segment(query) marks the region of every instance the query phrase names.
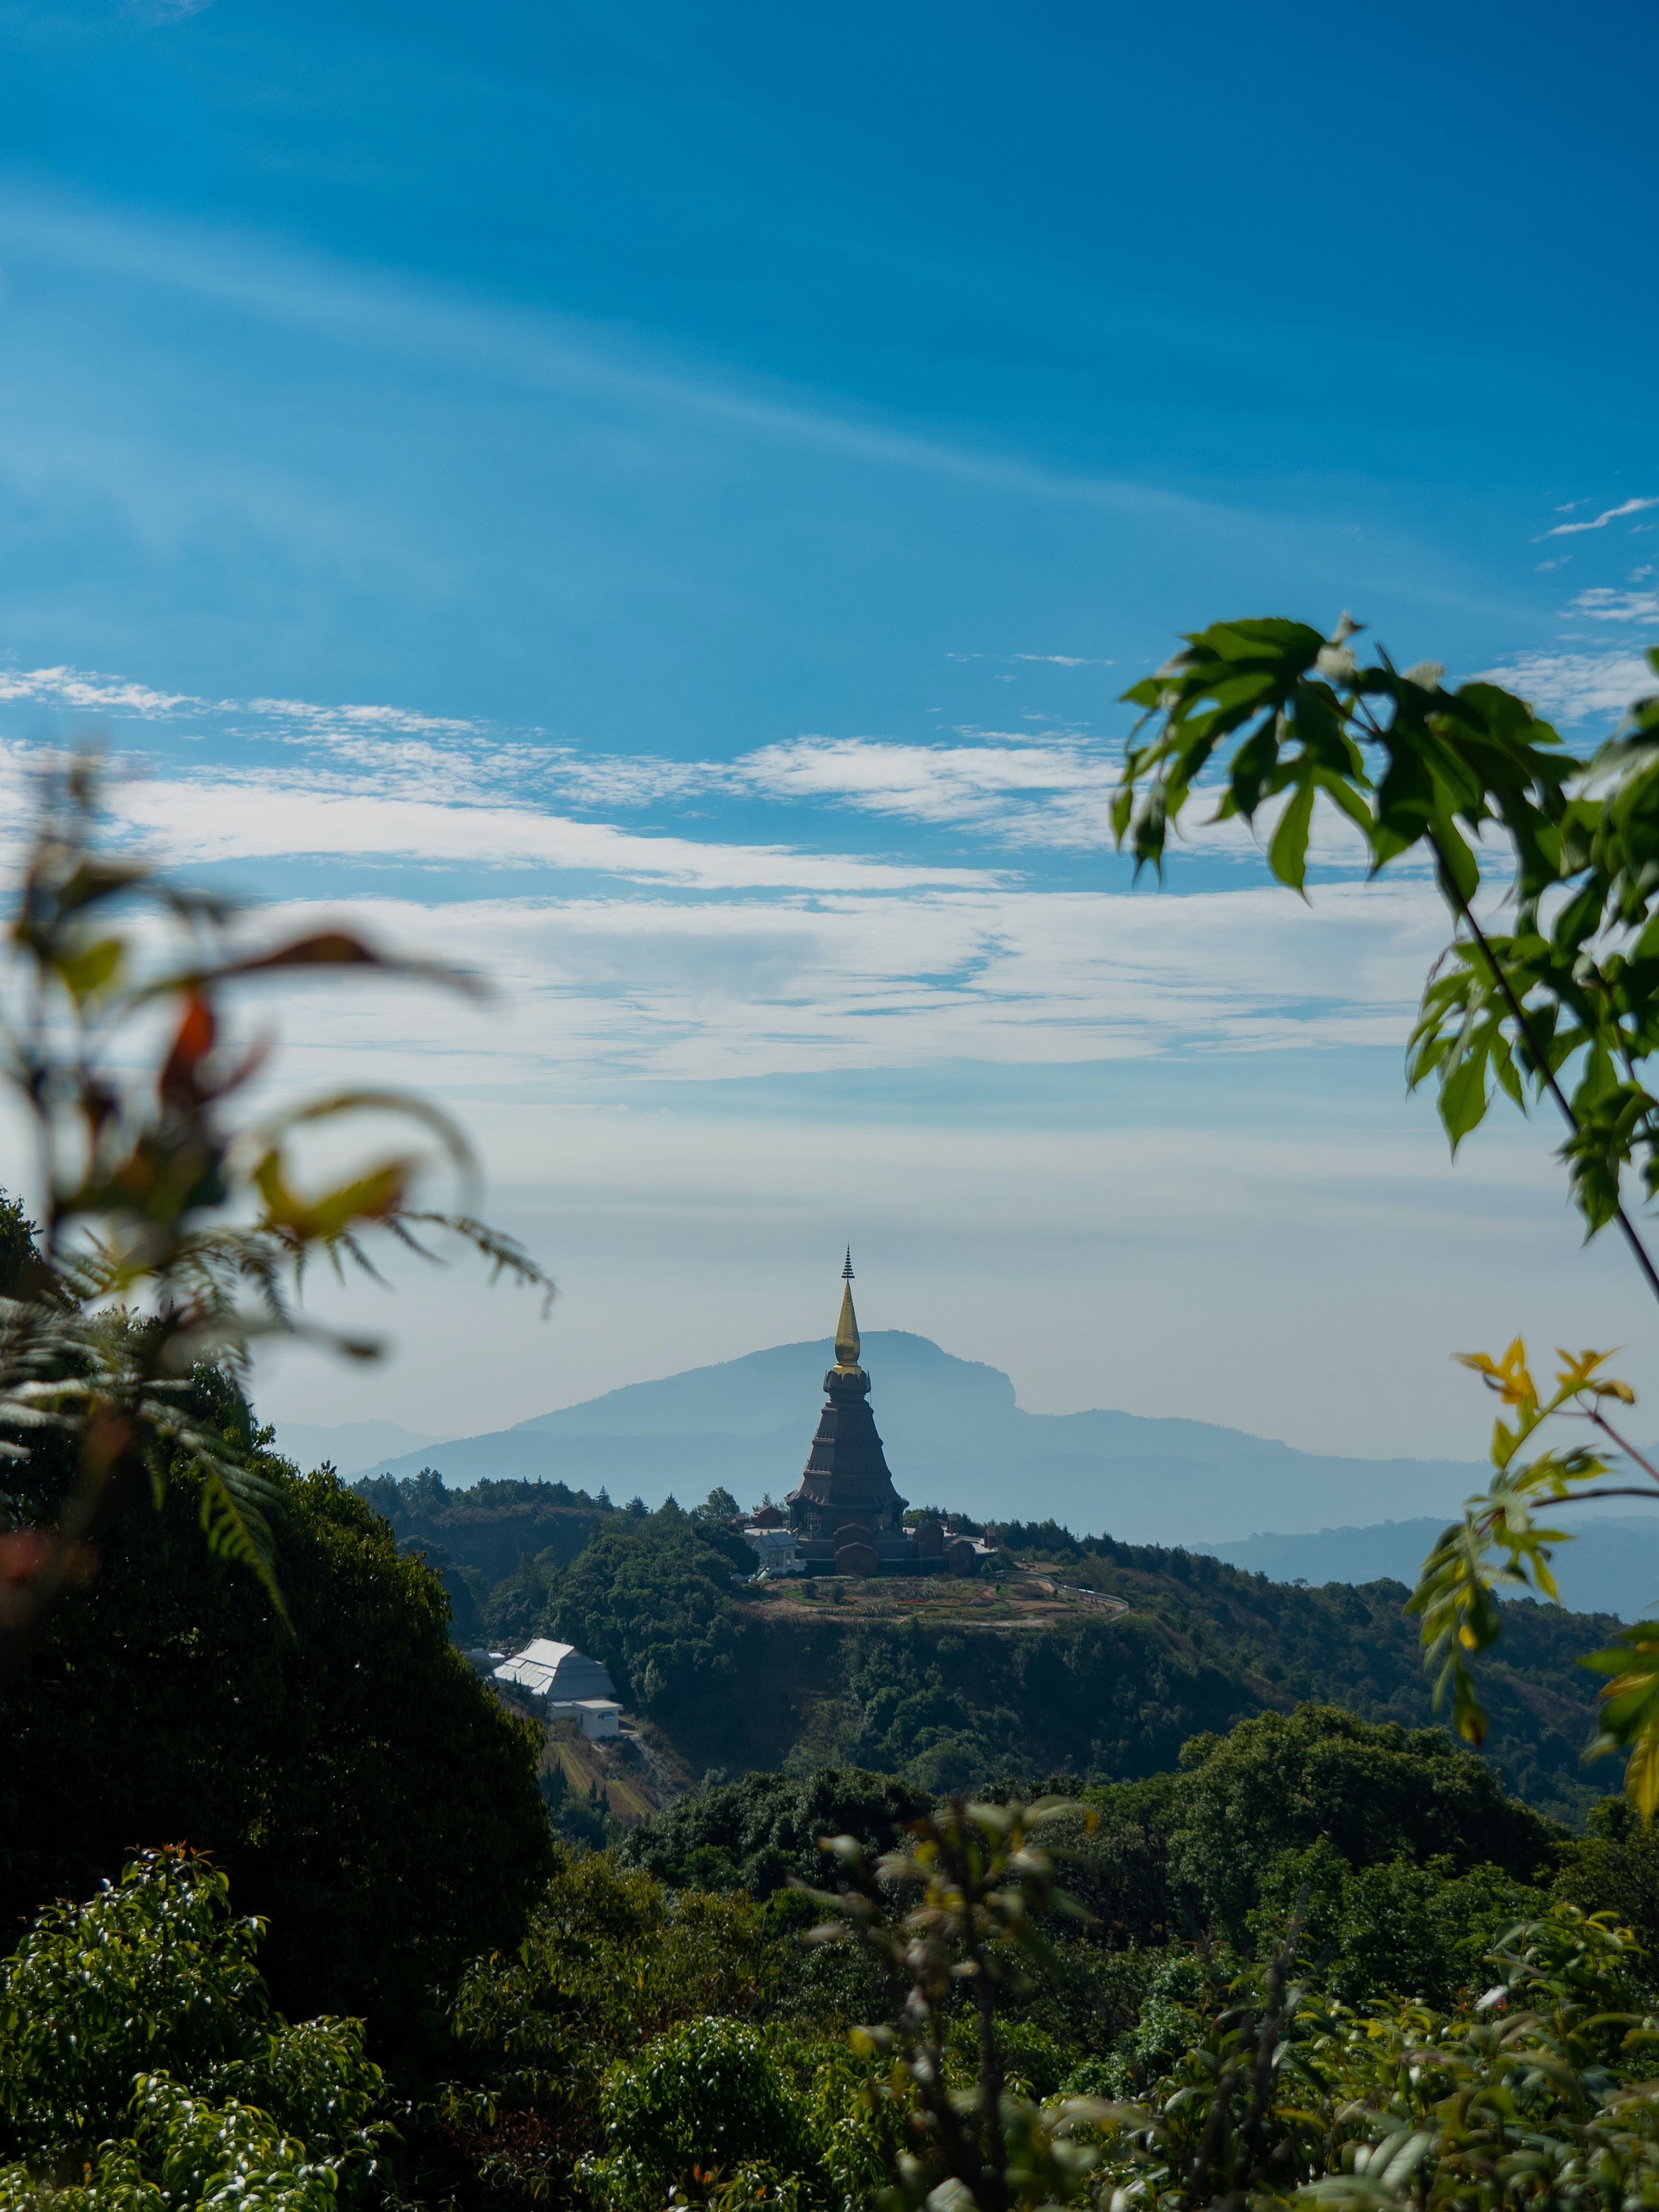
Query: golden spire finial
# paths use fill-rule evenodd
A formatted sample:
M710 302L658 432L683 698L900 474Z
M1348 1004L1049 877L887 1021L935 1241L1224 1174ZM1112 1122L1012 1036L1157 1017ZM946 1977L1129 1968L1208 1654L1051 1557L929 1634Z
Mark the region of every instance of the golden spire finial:
M851 1288L854 1273L851 1265L849 1244L842 1273L844 1290L835 1341L837 1371L853 1372L858 1370L861 1348Z

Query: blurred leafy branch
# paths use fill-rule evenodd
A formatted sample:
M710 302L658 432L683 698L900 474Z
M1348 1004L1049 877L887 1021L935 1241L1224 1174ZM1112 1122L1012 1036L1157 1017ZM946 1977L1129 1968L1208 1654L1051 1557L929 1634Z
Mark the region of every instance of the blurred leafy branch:
M1599 1373L1611 1354L1559 1352L1554 1390L1543 1396L1529 1370L1524 1342L1517 1338L1499 1361L1484 1353L1458 1355L1501 1400L1490 1450L1494 1474L1486 1492L1467 1500L1462 1522L1445 1529L1425 1562L1407 1609L1417 1614L1437 1707L1449 1693L1454 1723L1466 1741L1480 1745L1487 1724L1475 1687L1470 1662L1501 1634L1498 1588L1533 1590L1559 1602L1550 1547L1572 1539L1571 1531L1540 1523L1534 1511L1614 1497L1634 1497L1659 1504L1659 1470L1615 1428L1607 1408L1636 1402L1629 1385ZM1583 1663L1611 1678L1601 1696L1601 1729L1589 1755L1627 1750L1626 1790L1646 1820L1659 1807L1659 1625L1638 1621L1606 1650L1589 1656ZM1522 1457L1522 1449L1546 1422L1559 1417L1583 1421L1618 1457L1583 1443ZM1617 1479L1631 1468L1648 1478L1636 1484Z
M1360 629L1346 614L1332 635L1279 618L1222 623L1188 636L1184 650L1123 696L1146 711L1127 749L1113 818L1119 845L1161 872L1170 835L1200 789L1218 799L1212 821L1255 820L1272 803L1267 861L1279 880L1304 895L1316 810L1322 803L1362 841L1372 876L1412 855L1427 859L1453 917L1454 939L1431 971L1407 1056L1410 1085L1437 1078L1439 1114L1454 1150L1483 1119L1498 1089L1523 1109L1547 1093L1568 1128L1561 1152L1588 1237L1615 1222L1656 1297L1659 1273L1624 1202L1624 1176L1634 1173L1646 1200L1659 1195L1659 1102L1646 1074L1659 1030L1659 694L1638 698L1617 735L1588 759L1574 755L1522 699L1482 680L1447 690L1438 663L1397 671L1385 653L1363 663L1352 643ZM1607 1405L1634 1402L1629 1388L1599 1374L1608 1354L1564 1352L1553 1393L1540 1397L1518 1339L1501 1361L1466 1354L1516 1417L1495 1424L1492 1482L1435 1546L1412 1598L1438 1703L1449 1692L1455 1727L1476 1744L1486 1732L1470 1661L1499 1636L1498 1588L1521 1586L1556 1599L1549 1547L1569 1533L1536 1522L1533 1509L1617 1494L1659 1499L1659 1474L1611 1426ZM1659 1627L1638 1625L1585 1663L1608 1675L1595 1751L1627 1748L1626 1788L1646 1819L1659 1807ZM1540 1424L1559 1415L1585 1419L1620 1458L1585 1446L1518 1456ZM1633 1486L1608 1477L1633 1468L1650 1480ZM1496 864L1501 896L1481 897ZM1500 906L1510 927L1488 926Z
M1310 844L1321 805L1362 840L1373 873L1412 857L1427 858L1454 919L1454 940L1431 973L1407 1055L1411 1084L1437 1078L1439 1113L1454 1149L1483 1119L1498 1088L1523 1109L1547 1092L1568 1126L1562 1153L1589 1236L1616 1221L1656 1297L1659 1275L1623 1203L1622 1176L1635 1169L1647 1198L1659 1193L1659 1102L1643 1073L1659 1030L1659 691L1635 702L1624 729L1589 761L1565 750L1557 732L1515 695L1482 680L1446 690L1438 663L1396 671L1385 653L1363 663L1352 645L1360 629L1346 615L1331 637L1285 618L1230 621L1188 635L1185 649L1123 697L1146 710L1127 748L1113 819L1119 846L1162 872L1169 838L1200 793L1218 800L1211 821L1255 820L1271 804L1275 810L1266 858L1278 880L1304 895ZM1500 933L1476 913L1486 878L1499 854L1510 928Z
M854 1836L822 1839L841 1864L840 1891L811 1894L835 1913L808 1940L860 1942L882 1965L889 1985L891 2022L855 2031L854 2049L890 2060L889 2070L866 2094L903 2120L912 2144L896 2159L896 2179L880 2198L884 2212L907 2212L923 2205L960 2212L1010 2212L1010 2208L1066 2203L1084 2195L1100 2154L1092 2131L1119 2115L1117 2108L1092 2097L1040 2104L1018 2092L997 2027L998 2008L1029 1992L1032 1969L1054 1963L1042 1923L1054 1916L1088 1917L1057 1885L1053 1856L1041 1847L1044 1827L1077 1810L1067 1799L976 1805L958 1798L909 1824L915 1842L872 1861ZM977 2049L974 2080L964 2085L952 2080L951 2021L960 1999L972 2007Z
M67 1471L50 1515L32 1526L0 1527L0 1669L19 1657L38 1619L94 1561L89 1540L138 1491L161 1496L171 1469L187 1465L200 1475L207 1545L258 1573L276 1601L266 1483L185 1410L191 1370L212 1362L242 1377L261 1339L309 1337L357 1359L376 1355L373 1340L319 1328L300 1310L306 1270L316 1260L375 1275L371 1241L386 1238L430 1258L433 1231L475 1249L502 1275L553 1296L553 1283L517 1244L465 1211L434 1212L415 1202L435 1147L468 1194L476 1175L465 1135L429 1100L401 1091L346 1089L263 1112L237 1109L270 1054L268 1040L239 1050L226 1037L230 1000L270 981L310 983L370 972L477 993L472 978L382 951L342 930L262 942L236 902L185 889L113 835L95 762L50 760L38 772L36 825L15 900L0 981L0 1072L20 1103L37 1149L41 1223L10 1221L0 1296L0 1456L16 1468L56 1455ZM308 1192L295 1154L302 1134L362 1115L393 1118L426 1141L399 1146L334 1187Z

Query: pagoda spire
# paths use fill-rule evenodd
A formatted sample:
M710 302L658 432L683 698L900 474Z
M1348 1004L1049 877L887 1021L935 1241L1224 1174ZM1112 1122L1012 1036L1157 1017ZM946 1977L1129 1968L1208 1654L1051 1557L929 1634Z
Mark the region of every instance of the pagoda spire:
M845 1373L858 1372L861 1347L852 1293L853 1270L851 1266L849 1244L842 1273L844 1289L835 1340L836 1371Z
M906 1501L896 1492L869 1405L871 1379L860 1364L862 1346L853 1300L850 1249L842 1268L843 1292L834 1343L835 1362L823 1378L825 1399L800 1483L787 1499L790 1527L808 1547L809 1571L866 1572L910 1559L915 1547L902 1525Z

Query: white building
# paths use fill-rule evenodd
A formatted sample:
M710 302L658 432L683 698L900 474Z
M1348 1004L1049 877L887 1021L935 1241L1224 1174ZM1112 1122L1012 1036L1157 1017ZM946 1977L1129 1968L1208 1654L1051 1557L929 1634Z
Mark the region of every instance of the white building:
M619 1734L621 1707L604 1665L567 1644L537 1638L514 1656L493 1669L493 1678L543 1701L549 1715L575 1718L589 1738L615 1737Z
M757 1558L757 1571L770 1577L802 1571L802 1564L794 1533L785 1527L745 1526L741 1532Z

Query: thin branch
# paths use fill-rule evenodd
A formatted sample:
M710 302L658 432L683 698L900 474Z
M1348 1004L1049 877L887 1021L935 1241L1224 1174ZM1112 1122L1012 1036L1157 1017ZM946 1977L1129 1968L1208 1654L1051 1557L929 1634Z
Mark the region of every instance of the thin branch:
M1187 2193L1190 2198L1197 2198L1208 2179L1225 2127L1231 2100L1240 2069L1231 2065L1223 2070L1216 2087L1204 2135L1201 2138L1187 2184Z
M1523 1006L1454 878L1441 845L1431 827L1425 834L1437 858L1443 891L1466 924L1509 1008L1536 1070L1569 1128L1577 1135L1582 1125L1559 1082L1547 1054L1540 1048ZM1615 1204L1615 1219L1656 1299L1659 1301L1659 1271L1620 1201Z
M1650 1502L1659 1503L1659 1492L1638 1486L1626 1487L1613 1487L1562 1494L1540 1501L1553 1510L1557 1506L1574 1504L1590 1500L1622 1497L1644 1498Z
M1235 2187L1248 2191L1261 2159L1263 2124L1272 2094L1273 2063L1283 2024L1285 1984L1301 1939L1308 1899L1307 1885L1302 1885L1284 1939L1277 1948L1266 1978L1267 2013L1258 2029L1251 2106L1239 2140L1246 2156L1243 2174L1235 2178Z
M1659 1473L1646 1457L1626 1442L1601 1413L1598 1406L1592 1408L1586 1417L1606 1433L1621 1452L1651 1477L1656 1484L1659 1486Z

